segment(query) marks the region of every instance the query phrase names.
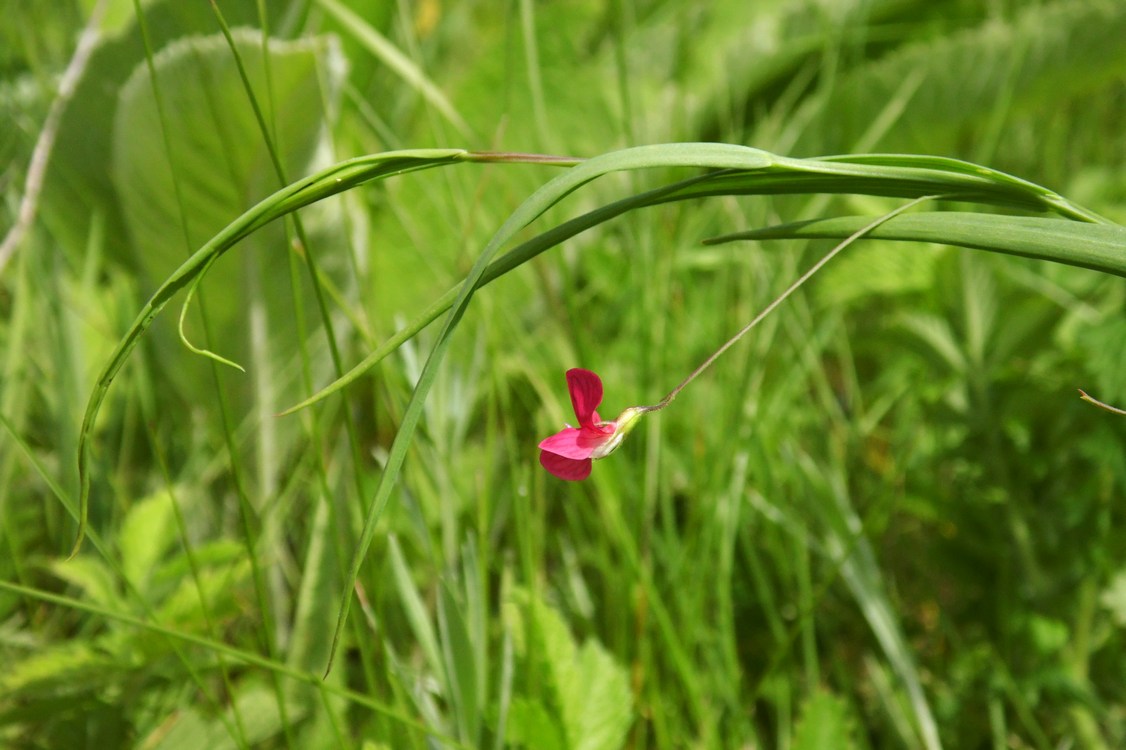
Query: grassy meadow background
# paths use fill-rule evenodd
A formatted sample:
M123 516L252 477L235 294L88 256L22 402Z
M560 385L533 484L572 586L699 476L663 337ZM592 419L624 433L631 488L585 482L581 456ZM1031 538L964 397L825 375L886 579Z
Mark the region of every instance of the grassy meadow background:
M374 516L371 501L439 327L428 327L338 394L286 418L275 415L331 383L465 277L494 233L524 199L565 168L543 164L459 163L359 186L258 231L219 259L198 290L183 324L187 340L241 364L243 373L190 351L177 336L180 295L148 332L112 384L93 432L89 535L76 556L79 424L99 371L150 295L179 264L231 221L277 189L337 160L397 149L447 147L588 157L640 144L716 140L798 157L865 152L933 154L974 161L1045 186L1121 225L1126 222L1126 7L1118 0L671 0L452 2L445 0L0 1L0 231L19 233L0 270L0 748L793 748L1112 748L1126 746L1126 419L1081 402L1075 389L1126 406L1126 284L1098 271L944 246L864 240L849 248L579 483L560 482L538 466L536 443L573 419L563 372L584 366L605 380L604 416L658 400L831 246L826 240L701 244L709 237L788 221L890 211L903 201L862 196L784 195L703 198L634 211L565 242L476 292L450 342L387 504ZM612 175L573 193L517 240L638 191L700 172L683 167ZM324 678L350 565L367 519L376 520L333 667ZM32 157L45 126L54 138L45 172ZM64 110L53 103L65 81L76 81ZM35 217L17 227L29 191Z

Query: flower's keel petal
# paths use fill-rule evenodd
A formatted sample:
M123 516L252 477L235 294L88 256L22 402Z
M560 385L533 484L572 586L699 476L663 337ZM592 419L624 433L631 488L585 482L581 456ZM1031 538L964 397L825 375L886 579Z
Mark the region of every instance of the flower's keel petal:
M601 380L594 372L579 368L574 368L566 371L566 377L574 411L581 427L593 426L598 418L594 415L603 398L603 388Z
M592 462L590 458L578 460L565 457L545 450L541 450L539 460L542 466L550 473L558 478L569 481L578 481L586 479L591 474Z

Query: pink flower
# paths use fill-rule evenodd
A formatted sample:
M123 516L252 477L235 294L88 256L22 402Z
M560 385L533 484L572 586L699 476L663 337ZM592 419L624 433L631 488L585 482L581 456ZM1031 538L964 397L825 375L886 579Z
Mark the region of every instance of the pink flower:
M605 457L617 448L644 410L634 407L625 410L616 421L602 422L596 410L602 401L603 389L600 377L588 370L576 368L567 370L566 377L573 407L579 424L578 429L570 426L540 442L540 463L546 470L560 479L575 481L587 478L591 472L592 460Z

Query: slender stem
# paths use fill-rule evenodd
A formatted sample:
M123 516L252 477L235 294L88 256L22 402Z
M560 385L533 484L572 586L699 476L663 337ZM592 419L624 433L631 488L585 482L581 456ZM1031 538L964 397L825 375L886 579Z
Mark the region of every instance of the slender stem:
M1110 405L1091 396L1081 389L1078 389L1081 399L1093 404L1103 409L1116 414L1122 415L1126 415L1126 410Z
M890 219L922 202L940 197L930 195L917 198L879 217L855 232L833 248L775 299L745 326L704 361L658 403L650 406L636 407L643 413L660 410L670 404L681 391L784 301L823 267L830 260L855 241Z
M486 163L511 163L534 164L544 164L562 166L573 166L581 163L585 159L575 157L530 153L512 152L471 151L464 157L466 161Z
M76 46L75 51L60 80L56 96L51 105L33 150L24 184L24 195L19 206L16 220L0 244L0 272L1 274L34 221L50 158L61 125L64 112L86 70L89 61L101 38L101 23L107 4L104 0L99 0L92 10Z

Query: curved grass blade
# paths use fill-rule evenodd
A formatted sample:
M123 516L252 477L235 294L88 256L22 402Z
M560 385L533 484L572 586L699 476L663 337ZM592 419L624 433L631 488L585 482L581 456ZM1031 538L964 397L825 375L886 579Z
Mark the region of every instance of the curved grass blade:
M894 217L866 234L864 238L946 244L1062 263L1126 277L1126 227L1109 224L1092 224L1053 218L995 215L966 212L906 214ZM835 239L849 236L870 221L869 217L849 216L781 225L731 234L705 240L705 244L717 244L741 240L816 238Z
M1109 223L1106 219L1068 200L1053 191L1019 177L977 164L947 157L906 154L859 154L824 157L820 157L817 161L886 167L898 170L906 167L939 171L947 173L958 173L987 180L992 185L1036 197L1040 210L1050 210L1068 218L1095 223Z
M963 161L939 157L886 155L839 156L810 159L791 159L757 151L770 163L749 169L722 169L720 163L710 164L721 171L700 175L614 202L554 227L517 247L486 267L478 286L483 286L567 239L631 210L695 198L738 195L834 193L910 198L941 193L948 199L1033 211L1054 212L1080 221L1105 222L1101 217L1040 186L1000 172ZM279 413L286 416L312 405L345 388L448 310L458 296L460 285L447 291L411 322L340 377L311 396ZM495 155L471 154L466 158L476 161L496 161ZM849 230L831 236L844 238L865 224L859 221ZM982 215L989 219L1000 218L992 215Z
M298 209L366 182L418 170L456 163L465 160L466 152L459 149L390 152L348 160L338 163L282 189L259 203L230 224L183 263L153 294L117 345L98 376L88 401L79 435L78 466L80 492L78 530L71 556L79 550L86 532L90 485L89 467L90 438L99 410L110 385L147 329L173 296L196 280L212 263L240 240L274 220Z

